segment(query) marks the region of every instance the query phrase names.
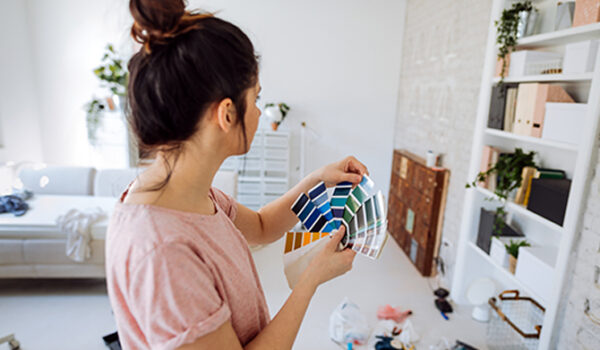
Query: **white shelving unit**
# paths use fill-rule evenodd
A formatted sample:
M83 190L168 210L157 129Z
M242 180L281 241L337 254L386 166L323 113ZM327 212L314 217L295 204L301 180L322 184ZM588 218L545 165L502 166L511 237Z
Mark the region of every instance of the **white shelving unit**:
M498 290L517 289L539 301L546 309L539 346L539 350L551 348L556 342L557 314L564 301L562 295L569 266L569 256L576 238L580 234L582 218L588 191L591 171L594 167L600 116L600 54L596 57L595 71L591 73L543 75L504 79L505 82L543 82L559 84L572 94L577 102L587 103L586 125L582 128L583 132L578 145L540 139L487 128L492 86L499 81L494 77L497 49L495 42L496 35L495 20L499 18L504 7L509 5L509 1L495 0L493 4L492 15L489 27L486 55L478 103L477 116L468 179L473 180L479 171L483 147L488 144L508 151L518 147L526 151L536 151L544 167L564 169L568 178L572 180L564 222L562 227L528 210L523 206L508 202L506 206L512 224L519 228L533 244L558 247L558 252L552 282L553 287L548 299L537 295L521 281L493 260L475 244L478 231L480 208L494 210L500 203L499 199L486 189L478 188L467 190L461 225L456 264L451 294L458 303L467 303L465 293L471 282L482 277L490 277L497 282ZM539 49L559 52L565 44L600 38L600 22L595 24L527 37L520 40L517 49Z
M237 201L251 209L256 210L279 197L289 189L289 144L290 134L286 131L279 131L275 132L260 129L256 133L248 154L228 158L223 164L221 169L238 171L238 178Z

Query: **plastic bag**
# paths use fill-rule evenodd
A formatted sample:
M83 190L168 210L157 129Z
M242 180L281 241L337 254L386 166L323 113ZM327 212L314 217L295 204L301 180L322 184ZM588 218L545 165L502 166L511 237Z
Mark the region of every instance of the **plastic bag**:
M329 328L329 334L331 339L343 347L346 348L347 343L360 344L364 344L368 338L370 331L366 318L360 311L359 307L355 304L351 302L348 298L344 298L342 302L333 312L330 317Z

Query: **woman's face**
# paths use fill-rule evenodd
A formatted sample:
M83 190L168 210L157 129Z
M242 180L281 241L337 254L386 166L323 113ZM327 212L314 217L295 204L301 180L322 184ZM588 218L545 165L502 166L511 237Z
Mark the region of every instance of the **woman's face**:
M244 153L248 151L252 142L257 129L261 112L257 105L259 99L259 95L261 88L258 78L255 86L250 88L246 96L246 104L245 123L247 139L247 144L245 148L240 151Z

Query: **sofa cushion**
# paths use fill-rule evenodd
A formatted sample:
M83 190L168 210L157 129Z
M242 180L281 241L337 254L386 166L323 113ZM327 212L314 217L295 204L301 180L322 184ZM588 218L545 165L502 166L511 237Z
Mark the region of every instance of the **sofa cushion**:
M41 167L35 166L22 168L17 175L23 184L25 189L29 189L36 194L52 194L75 195L92 195L94 174L96 170L90 167L60 166L45 166Z
M137 175L143 171L142 169L134 168L127 168L123 169L98 169L94 181L94 188L93 192L95 196L119 197L131 182L135 179Z
M56 222L57 217L74 208L82 210L95 207L99 207L107 214L107 218L100 220L93 225L91 231L92 239L104 240L108 224L109 218L113 210L117 199L112 197L80 196L46 195L35 195L28 202L30 209L25 215L19 217L9 214L0 214L0 239L62 238L66 238L65 234L59 231Z

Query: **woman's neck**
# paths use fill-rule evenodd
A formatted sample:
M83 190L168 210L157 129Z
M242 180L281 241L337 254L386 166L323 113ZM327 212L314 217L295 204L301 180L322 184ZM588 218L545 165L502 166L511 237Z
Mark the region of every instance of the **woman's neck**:
M227 155L218 151L220 147L196 145L186 145L179 154L159 154L153 164L140 178L139 188L141 189L141 200L152 204L182 211L195 212L202 214L211 214L215 212L214 205L208 195L215 175ZM152 188L166 179L170 172L170 176L165 186L157 191L144 192L144 188Z

